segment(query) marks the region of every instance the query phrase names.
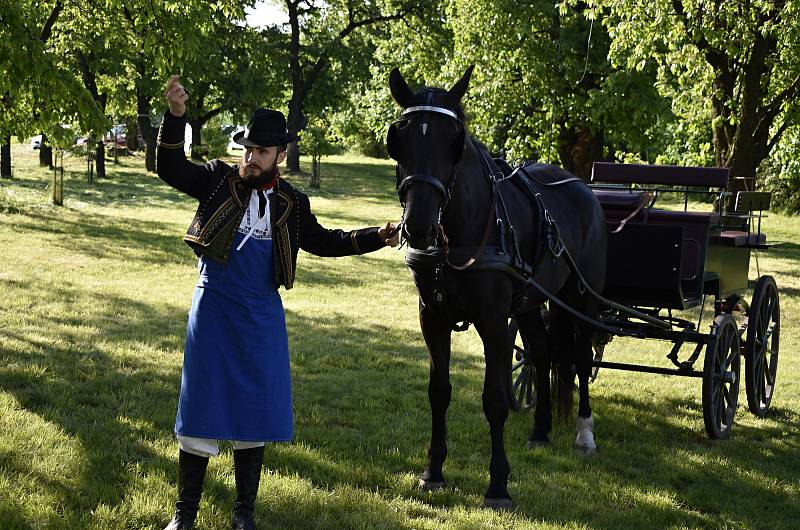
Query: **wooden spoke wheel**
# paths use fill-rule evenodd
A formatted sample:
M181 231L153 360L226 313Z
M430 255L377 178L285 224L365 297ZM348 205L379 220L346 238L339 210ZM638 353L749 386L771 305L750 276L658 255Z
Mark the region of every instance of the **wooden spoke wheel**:
M775 280L770 276L761 276L756 283L751 305L747 314L747 330L744 348L745 366L745 384L749 411L762 418L768 411L775 386L778 360L780 327L780 309L779 298Z
M714 338L707 347L704 363L702 386L702 402L704 421L707 434L712 439L726 438L730 433L736 411L738 400L741 348L740 338L738 328L732 316L724 313L717 316L712 327Z
M534 408L536 396L534 389L536 374L529 343L519 331L517 321L513 317L509 324L508 332L509 342L512 346L511 352L512 360L511 376L512 380L512 407L515 412L523 408Z

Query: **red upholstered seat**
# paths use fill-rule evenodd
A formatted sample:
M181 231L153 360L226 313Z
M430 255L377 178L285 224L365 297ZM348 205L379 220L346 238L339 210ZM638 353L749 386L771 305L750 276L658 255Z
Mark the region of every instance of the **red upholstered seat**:
M696 224L707 225L719 223L719 214L715 212L695 212L679 211L656 209L651 209L646 212L648 222L683 224ZM642 215L641 213L636 219L640 219Z
M765 234L742 231L725 230L719 236L719 241L722 245L737 247L745 247L747 246L758 247L766 245L766 238Z
M646 201L648 202L652 196L649 192L641 191L630 192L626 191L619 191L592 189L605 211L609 209L632 211L639 207Z

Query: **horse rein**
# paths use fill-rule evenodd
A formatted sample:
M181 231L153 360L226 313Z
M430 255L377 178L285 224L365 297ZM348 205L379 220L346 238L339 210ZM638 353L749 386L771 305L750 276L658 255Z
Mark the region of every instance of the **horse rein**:
M498 199L500 192L499 188L501 183L509 178L501 175L501 178L497 178L495 174L491 173L491 167L484 151L478 150L481 155L483 166L486 170L485 175L491 187L492 198L487 218L487 223L481 243L473 255L462 265L455 265L449 261L449 241L444 229L443 223L439 223L438 227L443 241L444 247L445 261L448 266L456 270L461 271L465 270L474 264L483 252L490 236L492 228L497 222L497 215L491 214L496 211Z

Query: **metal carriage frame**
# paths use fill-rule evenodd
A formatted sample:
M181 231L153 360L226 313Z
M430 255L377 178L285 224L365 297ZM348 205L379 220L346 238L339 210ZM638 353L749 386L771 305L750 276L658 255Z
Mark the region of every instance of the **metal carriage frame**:
M749 286L750 253L769 248L760 225L771 200L768 192L739 191L731 208L727 211L729 169L712 168L594 163L591 185L603 207L609 232L605 300L595 336L592 380L600 368L702 378L702 406L706 433L715 440L730 435L737 407L741 376L743 371L749 409L754 415L763 416L768 412L776 382L780 327L780 305L775 279L767 275L757 277L750 304L743 297ZM672 367L604 361L605 348L615 335L666 341L673 344L666 356ZM522 346L513 346L516 357L512 370L516 407L533 406L535 373L532 352L523 337ZM657 209L658 199L667 193L680 192L684 197L684 211ZM715 200L715 212L689 211L689 196ZM707 334L701 331L703 312L708 296L714 299L714 319ZM700 307L697 323L674 316L672 312ZM516 322L510 322L509 335L513 345L517 338ZM694 346L689 356L681 359L680 355L687 343ZM704 352L702 370L694 366ZM559 302L551 296L550 303Z

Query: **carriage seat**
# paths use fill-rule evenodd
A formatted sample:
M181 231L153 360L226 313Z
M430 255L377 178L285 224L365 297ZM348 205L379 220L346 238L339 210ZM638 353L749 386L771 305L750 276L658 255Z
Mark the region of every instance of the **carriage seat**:
M646 212L646 221L664 224L697 225L707 226L719 224L720 220L719 214L715 212L677 211L671 210L651 209ZM638 215L636 219L641 219Z
M758 233L742 231L727 230L722 232L714 239L724 246L737 247L764 248L766 245L766 235L762 233Z
M645 191L618 191L604 190L593 188L592 190L602 206L604 211L614 210L628 212L632 212L638 208L649 203L652 197L652 193Z

